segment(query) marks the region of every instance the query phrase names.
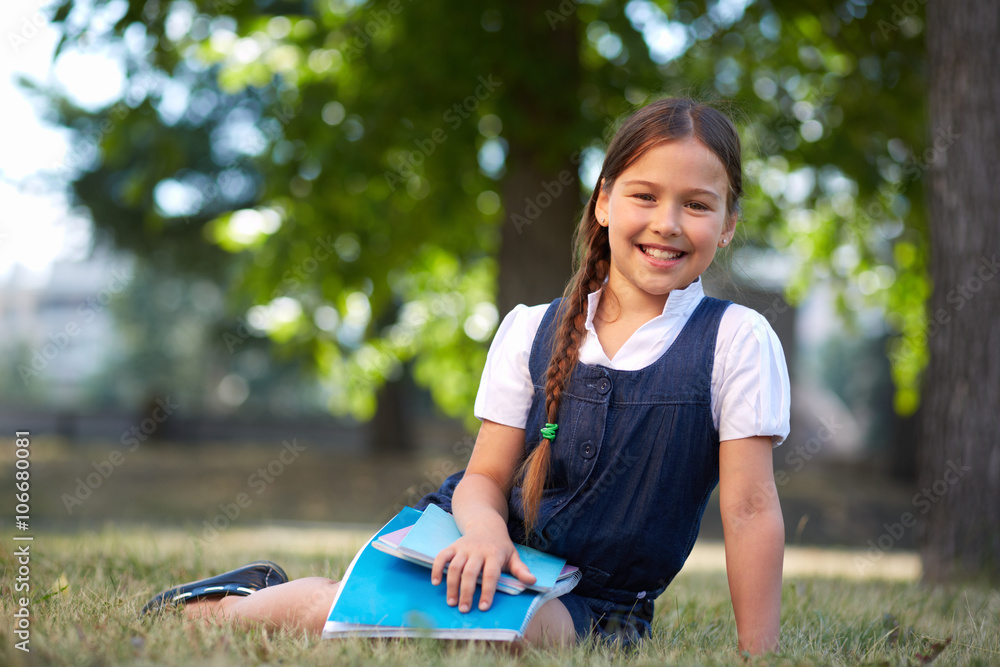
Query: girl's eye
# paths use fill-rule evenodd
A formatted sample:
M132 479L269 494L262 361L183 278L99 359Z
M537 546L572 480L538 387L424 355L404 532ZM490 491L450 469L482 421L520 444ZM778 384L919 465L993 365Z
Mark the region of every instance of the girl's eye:
M689 202L689 206L694 208L694 210L701 211L709 211L710 209L706 206L698 202Z
M649 201L651 202L656 200L652 195L644 193L639 193L631 196L642 201Z

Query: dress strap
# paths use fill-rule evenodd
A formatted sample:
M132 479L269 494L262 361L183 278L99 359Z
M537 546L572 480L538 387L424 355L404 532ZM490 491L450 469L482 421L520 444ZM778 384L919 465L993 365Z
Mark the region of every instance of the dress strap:
M704 296L695 309L673 343L657 363L669 361L672 374L690 373L692 378L705 381L704 387L709 387L715 359L716 344L720 323L725 311L733 302Z
M552 347L561 314L560 309L563 298L559 297L551 302L542 319L532 344L529 359L529 369L533 384L536 388L540 387L544 388L545 378L552 352Z

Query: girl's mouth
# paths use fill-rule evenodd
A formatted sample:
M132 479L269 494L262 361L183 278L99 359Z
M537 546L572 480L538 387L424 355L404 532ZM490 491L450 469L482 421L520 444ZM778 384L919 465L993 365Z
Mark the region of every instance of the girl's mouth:
M678 259L686 254L685 252L674 250L665 250L641 245L639 246L643 253L655 259L666 261Z

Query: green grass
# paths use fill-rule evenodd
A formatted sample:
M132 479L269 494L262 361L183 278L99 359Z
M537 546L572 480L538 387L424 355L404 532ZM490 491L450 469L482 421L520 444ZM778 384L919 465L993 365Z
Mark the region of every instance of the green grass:
M36 533L31 552L31 654L13 648L14 576L16 572L11 536L3 535L0 556L4 573L0 606L0 664L278 664L293 665L390 664L411 665L528 664L569 666L607 664L745 664L735 650L736 636L725 576L722 572L683 572L657 603L653 637L632 656L587 646L565 650L531 650L519 656L475 642L323 640L282 632L247 631L224 626L185 622L177 613L151 622L137 619L136 612L149 597L169 585L226 570L255 558L269 558L281 564L292 577L320 575L339 579L366 534L281 528L231 529L207 545L184 531L118 530L108 527L96 533ZM980 587L927 589L914 582L865 581L788 576L783 591L781 652L751 664L922 665L935 643L952 638L934 664L1000 664L1000 591Z

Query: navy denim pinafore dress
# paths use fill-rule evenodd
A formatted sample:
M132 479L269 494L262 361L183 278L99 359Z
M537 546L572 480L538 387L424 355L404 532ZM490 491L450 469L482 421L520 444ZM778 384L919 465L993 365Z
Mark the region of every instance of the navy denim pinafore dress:
M649 632L654 601L679 572L695 541L708 498L718 482L719 438L711 413L711 380L719 322L730 302L704 296L675 341L655 363L634 372L578 363L563 393L558 419L559 431L552 445L549 481L542 497L537 525L531 535L525 535L521 489L515 485L510 496L508 528L513 540L565 558L582 570L583 577L573 592L560 598L568 607L581 638L592 631L600 638L614 638L630 644ZM557 300L547 309L532 345L529 366L535 391L525 427L526 451L530 453L540 442L540 429L545 425L544 396L545 378L556 328ZM419 510L432 502L451 512L451 496L464 471L447 478L438 491L424 497L416 506Z

